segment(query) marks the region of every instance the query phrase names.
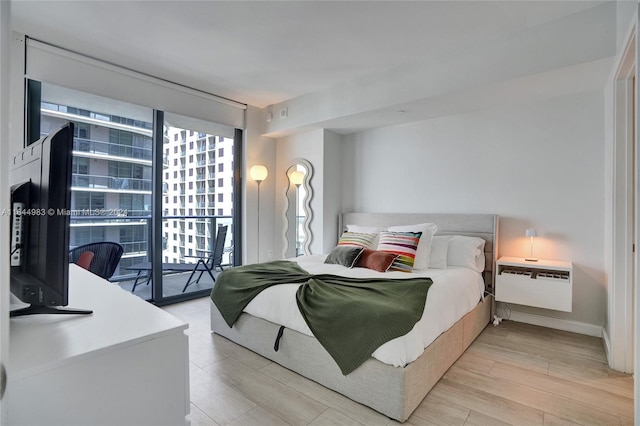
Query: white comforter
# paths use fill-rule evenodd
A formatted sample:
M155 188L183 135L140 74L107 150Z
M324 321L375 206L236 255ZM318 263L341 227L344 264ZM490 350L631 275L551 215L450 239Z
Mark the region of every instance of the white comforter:
M390 365L402 367L418 358L426 347L445 331L477 305L484 292L484 282L481 274L468 268L451 266L447 269L434 269L419 271L409 274L402 272L393 272L381 273L364 268L349 269L340 265L324 264L325 255L313 255L290 259L298 262L301 267L312 274L332 274L351 277L368 278L384 277L389 278L407 278L421 276L432 278L433 284L429 290L423 316L409 333L388 342L381 346L373 353L373 357ZM308 335L313 336L297 307L295 295L300 284L284 284L271 287L263 291L250 302L244 311L252 315L286 327Z

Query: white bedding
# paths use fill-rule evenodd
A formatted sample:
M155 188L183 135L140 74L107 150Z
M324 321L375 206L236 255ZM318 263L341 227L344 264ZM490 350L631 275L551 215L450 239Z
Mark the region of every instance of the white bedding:
M408 274L403 272L393 272L381 273L364 268L349 269L340 265L324 264L325 255L312 255L291 259L311 274L333 274L343 276L365 278L410 278L420 276L429 277L434 281L428 293L423 315L410 332L405 335L392 340L381 346L373 353L373 357L387 364L402 367L418 358L426 347L478 304L484 292L484 282L481 274L468 268L451 266L446 269L429 269ZM263 291L248 304L244 311L252 315L286 327L308 335L313 336L297 307L295 295L300 284L284 284L271 287Z

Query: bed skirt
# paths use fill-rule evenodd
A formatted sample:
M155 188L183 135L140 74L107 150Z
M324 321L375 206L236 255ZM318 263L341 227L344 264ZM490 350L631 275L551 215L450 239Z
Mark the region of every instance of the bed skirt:
M392 366L371 358L347 376L343 375L335 362L316 339L293 330L285 329L279 345L278 353L274 351L274 345L280 326L271 322L243 313L232 328L227 325L215 306L211 301L211 328L215 333L225 337L299 374L371 408L393 419L404 422L418 406L430 390L480 333L489 322L492 302L492 298L488 297L428 346L420 357L403 368Z

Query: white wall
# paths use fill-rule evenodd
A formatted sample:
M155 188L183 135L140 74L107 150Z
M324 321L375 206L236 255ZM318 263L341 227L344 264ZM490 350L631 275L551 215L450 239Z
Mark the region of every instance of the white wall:
M344 181L353 180L353 186L342 195L344 211L398 212L494 213L500 215L499 255L523 256L528 254L528 241L524 236L525 228L536 228L540 237L536 239L534 255L541 258L570 260L574 262L575 276L572 314L514 306L515 310L601 327L605 317L606 292L603 273L604 133L604 103L602 91L574 95L523 105L511 105L484 111L365 131L344 137Z
M247 126L244 136L244 156L245 172L243 178L244 189L243 198L243 264L253 263L269 260L269 255L274 252L274 240L276 235L273 227L275 207L274 202L274 192L276 188L277 174L275 170L276 162L276 147L275 140L260 135L260 130L262 126L262 112L257 108L249 106L246 112L245 119ZM258 201L258 186L250 177L249 172L251 167L258 164L263 165L267 168L268 176L260 185L260 198Z
M274 225L276 232L277 257L281 256L284 244L282 238L285 202L285 194L289 185L285 171L292 165L295 159L301 158L310 162L313 168L313 176L310 183L313 190L313 197L311 204L313 215L311 226L313 237L310 247L312 254L328 253L337 243L338 231L338 217L342 210L341 202L342 170L342 153L340 136L325 129L317 129L278 139L277 144L277 158L276 171L277 175L275 196L276 214Z
M618 0L616 3L616 52L618 52L625 46L623 46L627 39L629 29L636 15L636 12L638 8L638 0L633 0L629 1L625 0L622 1Z

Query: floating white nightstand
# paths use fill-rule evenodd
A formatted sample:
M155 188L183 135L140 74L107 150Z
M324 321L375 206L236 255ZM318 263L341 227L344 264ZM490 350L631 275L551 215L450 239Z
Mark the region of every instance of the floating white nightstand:
M534 262L514 257L502 257L497 261L496 290L496 301L518 304L568 312L572 312L572 288L573 270L571 262L540 259Z

